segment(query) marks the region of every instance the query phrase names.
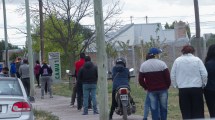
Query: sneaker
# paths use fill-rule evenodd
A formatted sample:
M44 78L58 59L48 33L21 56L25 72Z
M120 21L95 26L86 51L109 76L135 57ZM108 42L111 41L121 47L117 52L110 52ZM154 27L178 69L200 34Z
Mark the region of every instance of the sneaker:
M50 96L50 98L53 98L53 96Z
M44 96L41 96L41 99L44 99Z
M98 114L100 113L97 111L93 113L95 114L93 115Z
M80 110L82 109L78 109L78 112L82 111Z
M70 104L69 107L73 108L74 106L75 108L74 104Z
M88 115L88 113L82 113L82 115Z

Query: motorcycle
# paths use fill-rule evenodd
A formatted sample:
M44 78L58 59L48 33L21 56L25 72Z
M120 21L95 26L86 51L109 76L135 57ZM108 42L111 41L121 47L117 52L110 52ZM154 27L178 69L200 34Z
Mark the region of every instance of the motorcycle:
M123 118L123 120L127 120L127 116L128 116L135 113L136 111L136 107L134 102L130 94L130 90L128 86L121 86L119 87L118 87L115 98L117 102L118 106L115 111L116 113L117 114L122 116Z

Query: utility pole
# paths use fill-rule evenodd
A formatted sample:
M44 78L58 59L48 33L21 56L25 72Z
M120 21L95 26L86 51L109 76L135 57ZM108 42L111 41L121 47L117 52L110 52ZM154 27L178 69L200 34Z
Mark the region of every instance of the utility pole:
M5 43L5 62L6 66L10 69L9 64L8 48L8 42L7 29L7 24L6 11L5 0L2 0L3 4L3 11L4 25L4 29Z
M132 19L133 21L133 16L130 16L131 25L133 22Z
M30 18L29 2L29 0L25 0L26 16L27 33L27 37L28 53L29 68L30 72L30 101L34 102L35 101L34 96L34 78L33 69L34 71L33 66L33 59L32 44L31 33Z
M102 4L102 0L94 0L94 18L96 30L96 36L97 54L98 74L98 85L99 107L100 112L99 117L100 115L100 120L106 120L110 119L108 117L108 98L107 81L107 73L106 75L107 69L107 56L105 46L104 29L103 13Z
M201 46L204 46L200 43L203 43L201 42L200 33L200 26L199 13L199 9L198 0L194 0L194 5L195 17L196 31L196 38L195 36L196 44L196 51L197 55L201 60L203 56L202 55Z
M145 20L146 18L146 24L148 24L148 16L146 16Z
M43 1L41 0L39 0L39 10L40 24L40 40L41 54L41 60L44 60L44 31L43 16Z

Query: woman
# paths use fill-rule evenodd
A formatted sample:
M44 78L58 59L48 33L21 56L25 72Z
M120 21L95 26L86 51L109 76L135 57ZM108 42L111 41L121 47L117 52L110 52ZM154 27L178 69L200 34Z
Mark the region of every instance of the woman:
M205 61L205 66L207 70L208 74L208 81L206 86L204 90L204 94L206 102L209 112L211 118L215 118L215 101L214 103L215 99L215 44L214 44L209 47L207 55Z
M38 86L40 89L40 79L39 81L40 73L40 69L41 67L39 61L40 60L36 60L36 63L34 67L34 74L37 81Z
M172 83L174 87L179 89L179 104L183 119L200 119L204 118L204 109L203 94L203 90L202 88L206 85L207 81L207 72L202 60L197 57L193 55L195 51L193 47L189 45L185 45L181 51L183 55L179 57L174 61L173 66L171 72L171 77Z

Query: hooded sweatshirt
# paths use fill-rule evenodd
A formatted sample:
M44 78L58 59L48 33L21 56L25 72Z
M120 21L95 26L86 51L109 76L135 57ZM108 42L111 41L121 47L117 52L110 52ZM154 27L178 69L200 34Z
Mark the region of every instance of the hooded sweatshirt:
M97 83L98 75L97 68L90 60L89 62L85 62L85 63L81 69L79 70L78 77L78 81L81 81L83 85L84 84L95 84Z

